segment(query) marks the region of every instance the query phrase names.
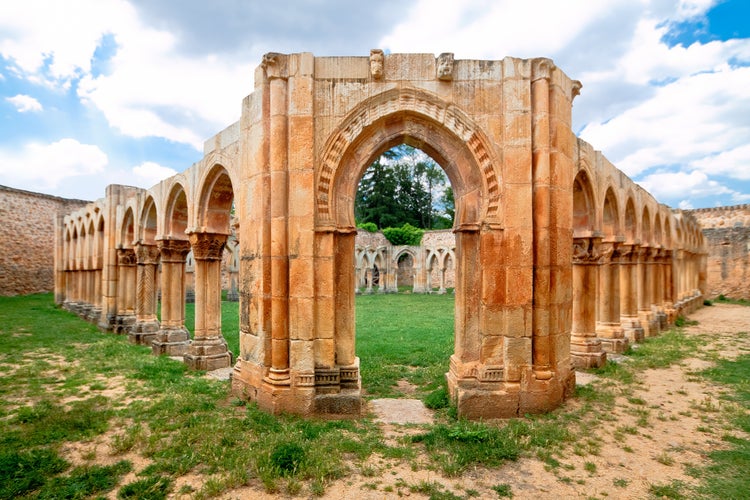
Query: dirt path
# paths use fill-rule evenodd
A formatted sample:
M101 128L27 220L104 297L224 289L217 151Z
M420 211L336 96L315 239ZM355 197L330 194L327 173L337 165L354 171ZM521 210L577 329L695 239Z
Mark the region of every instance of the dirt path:
M598 416L591 424L591 435L565 450L559 458L561 465L553 468L534 458L525 458L496 469L477 468L459 479L446 479L434 470L413 470L412 464L390 465L387 460L371 459L372 470L377 472L367 477L355 474L329 486L323 499L349 498L368 499L397 498L401 496L425 498L423 494L411 492L403 485L436 482L458 496L465 497L470 489L479 494L476 498L499 498L493 486L509 484L514 498L554 499L569 498L648 498L651 485L666 485L676 480L695 485L695 479L686 474L686 468L706 465L706 452L722 445L720 436L727 431L720 426L722 402L718 399L720 388L690 374L710 366L716 357L734 359L738 354L750 352L750 307L717 304L699 310L690 317L699 324L685 328L686 333L705 337L708 343L689 358L666 369L651 369L641 373L631 390L618 397L614 409L610 414ZM390 426L389 433L410 433L413 429ZM242 498L236 493L225 498Z

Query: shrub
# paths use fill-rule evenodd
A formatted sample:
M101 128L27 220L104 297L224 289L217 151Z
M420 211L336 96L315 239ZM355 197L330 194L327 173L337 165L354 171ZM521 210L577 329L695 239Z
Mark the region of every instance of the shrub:
M383 229L383 233L386 238L392 245L405 245L416 246L420 245L424 230L415 227L406 222L404 225L399 228L395 228L391 227Z
M376 224L372 222L363 222L357 224L357 228L373 233L378 231L378 228Z

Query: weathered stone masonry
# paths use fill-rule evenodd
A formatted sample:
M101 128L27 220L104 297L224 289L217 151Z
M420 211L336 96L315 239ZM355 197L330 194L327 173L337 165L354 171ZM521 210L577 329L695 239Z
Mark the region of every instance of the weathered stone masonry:
M234 357L228 352L221 328L220 300L222 251L233 233L239 243L240 333L240 352L236 354L232 382L235 393L272 412L360 415L363 407L354 325L354 297L360 283L372 283L372 263L380 261L384 288L397 286L392 257L356 244L353 202L359 180L373 159L402 142L424 150L446 170L456 197L455 243L413 257L415 265L441 269L450 258L455 268L455 344L446 381L460 415L470 418L496 418L546 411L559 405L574 387L574 367L601 366L608 352L619 352L630 342L657 333L678 315L700 305L706 277L704 241L694 217L660 204L571 131L572 101L581 88L548 59L454 60L451 54L385 54L376 50L368 57L315 57L311 54L267 54L256 71L254 92L243 100L241 119L206 142L202 161L147 190L110 185L104 198L64 218L56 236L56 298L64 306L152 346L155 353L179 354L192 368L209 369L230 366ZM188 341L184 331L184 268L188 248L193 251L196 312L194 340ZM162 324L154 321L155 264L161 260ZM414 287L433 288L432 273L414 274Z
M0 295L7 296L52 291L54 287L54 265L53 258L55 243L55 215L65 214L85 206L88 201L67 199L0 186L0 219L5 230L0 241Z
M732 298L750 299L750 205L737 205L737 206L697 209L688 211L699 221L706 240L708 249L707 266L707 295L712 298L721 295Z

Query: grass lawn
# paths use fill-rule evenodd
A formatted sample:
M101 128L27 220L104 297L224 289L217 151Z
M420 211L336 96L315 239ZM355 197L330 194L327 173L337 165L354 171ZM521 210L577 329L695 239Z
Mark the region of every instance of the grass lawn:
M209 379L200 372L189 372L181 362L152 355L150 348L128 344L126 337L99 332L96 327L54 306L52 294L0 298L0 500L20 498L98 498L116 493L118 498L161 498L180 493L200 500L249 484L271 493L312 496L322 495L330 482L356 473L367 478L387 473L389 464L402 464L413 470L433 470L437 477L458 477L479 467L493 468L521 457L535 457L554 470L563 470L571 449L576 455L612 408L615 394L632 386L639 370L676 363L690 354L692 347L678 331L646 342L630 364L611 365L600 374L613 383L578 391L578 404L545 415L513 419L497 425L456 420L445 398L444 378L453 344L453 297L449 295L377 295L357 297L357 353L362 360L363 383L368 396L401 396L395 383L402 378L418 386L417 394L438 409L437 422L399 439L385 439L381 427L368 418L340 421L269 415L231 395L228 382ZM673 498L703 495L710 498L738 498L748 491L748 441L728 432L729 450L710 452L714 466L694 472L702 479L700 490L689 492L676 486L659 494ZM701 374L730 388L726 395L750 411L747 383L750 357L744 356ZM398 489L441 498L459 498L437 482L404 483ZM224 302L223 326L232 350L237 347L237 303ZM747 411L738 411L727 424L750 433ZM487 485L484 494L512 497L511 484ZM199 487L185 483L186 476L200 477ZM478 496L477 492L466 490L465 498Z

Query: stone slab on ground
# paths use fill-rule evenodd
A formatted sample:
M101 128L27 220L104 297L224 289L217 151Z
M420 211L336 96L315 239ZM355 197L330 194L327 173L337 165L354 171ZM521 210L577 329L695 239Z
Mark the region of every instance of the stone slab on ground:
M576 371L576 386L582 386L587 385L594 381L598 379L599 377L591 373Z
M375 421L381 423L404 424L432 424L434 420L432 411L426 408L421 400L415 399L375 399L370 402L370 409L376 416Z
M219 380L230 380L233 371L233 367L229 367L221 368L214 370L206 372L206 377L213 378Z

